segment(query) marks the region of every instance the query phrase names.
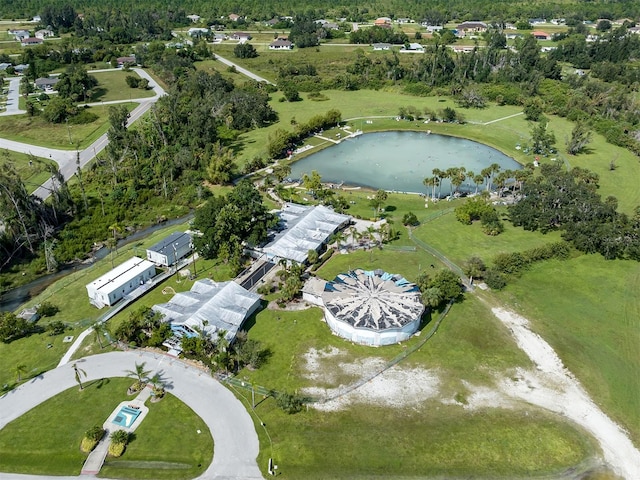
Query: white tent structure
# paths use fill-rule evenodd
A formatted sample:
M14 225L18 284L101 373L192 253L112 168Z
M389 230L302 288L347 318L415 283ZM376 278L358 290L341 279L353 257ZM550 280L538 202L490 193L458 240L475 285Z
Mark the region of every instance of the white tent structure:
M390 274L381 270L369 271L359 269L338 275L333 281L327 282L321 296L325 312L325 320L334 333L353 342L373 346L388 345L406 340L418 329L425 307L421 302L421 295L417 285L409 282L401 276Z
M308 250L319 250L322 245L327 242L331 235L348 224L351 220L350 216L337 213L324 206L307 206L290 203L286 203L278 214L285 228L275 236L276 237L262 249L269 261L281 259L291 260L301 263L307 262Z
M260 306L260 295L248 291L233 281L221 282L215 282L209 279L204 279L195 282L190 291L178 293L167 303L155 305L151 309L165 315L164 321L170 321L172 330L180 336L184 334L190 336L196 334L196 329L201 329L214 339L219 331L225 331L225 338L230 342L234 340L237 333L246 319Z

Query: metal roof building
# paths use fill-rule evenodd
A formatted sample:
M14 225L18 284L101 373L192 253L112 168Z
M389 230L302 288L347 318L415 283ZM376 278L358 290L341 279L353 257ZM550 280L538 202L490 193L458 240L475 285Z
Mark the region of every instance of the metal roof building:
M170 321L173 332L196 333L196 329L202 329L214 339L219 331L224 330L226 339L231 342L244 322L260 305L260 295L248 291L233 281L221 282L215 282L209 279L204 279L195 282L190 291L178 293L167 303L154 305L153 310L165 315L165 321Z
M337 213L324 206L306 206L290 203L286 203L278 214L284 226L283 230L275 235L275 238L262 249L269 259L283 258L301 263L307 262L308 250L319 250L322 245L327 242L331 235L351 221L351 216Z
M417 285L409 282L401 276L390 274L381 270L369 271L359 269L338 275L333 281L326 283L321 297L325 312L325 320L334 333L356 343L378 346L396 343L407 339L418 330L425 307L421 302L421 295Z
M187 255L192 249L192 239L189 234L181 232L174 232L146 250L147 259L158 265L167 266L173 265L179 260Z
M86 286L90 302L99 308L112 305L121 299L126 295L139 287L156 275L155 264L137 257L133 257L87 285Z

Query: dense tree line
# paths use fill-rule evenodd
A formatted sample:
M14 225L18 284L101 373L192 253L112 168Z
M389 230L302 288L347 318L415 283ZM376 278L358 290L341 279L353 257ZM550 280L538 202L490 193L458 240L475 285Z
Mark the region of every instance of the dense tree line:
M235 13L253 20L269 20L278 15L311 14L317 18L330 17L343 17L350 21L362 21L380 16L409 17L418 20L428 20L437 23L449 20L467 20L516 21L520 19L566 17L569 22L605 18L638 17L639 7L636 1L623 1L613 2L604 0L557 2L546 0L536 0L524 3L511 0L502 0L491 2L480 0L432 0L428 2L411 0L399 3L386 0L379 0L355 4L348 0L312 0L301 2L292 0L264 1L248 0L240 3L230 0L211 2L203 0L185 0L178 3L181 9L198 14L211 21ZM61 9L66 6L71 5L85 13L95 9L108 7L128 13L132 10L142 8L158 13L179 10L174 2L163 0L146 0L134 3L117 0L109 2L94 0L73 1L67 0L5 0L0 7L0 15L4 18L26 18L42 12L45 6Z
M607 259L628 258L640 261L640 208L636 208L634 215L630 216L616 212L617 200L610 196L603 201L596 192L598 179L596 175L582 168L575 168L567 173L558 165L543 165L539 176L534 177L524 184L522 191L523 197L519 202L508 209L512 223L527 230L547 232L554 230L563 231L563 238L571 242L575 248L586 253L600 253Z

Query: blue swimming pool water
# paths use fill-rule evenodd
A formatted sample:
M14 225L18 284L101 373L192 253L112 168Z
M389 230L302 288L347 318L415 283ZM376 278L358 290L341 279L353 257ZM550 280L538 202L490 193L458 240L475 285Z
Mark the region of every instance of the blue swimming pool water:
M133 408L127 406L123 406L114 418L113 423L127 428L131 427L139 415L141 410Z

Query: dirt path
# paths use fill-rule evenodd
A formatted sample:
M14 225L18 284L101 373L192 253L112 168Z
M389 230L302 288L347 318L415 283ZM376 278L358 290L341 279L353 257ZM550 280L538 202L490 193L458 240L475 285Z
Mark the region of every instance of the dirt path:
M502 380L500 387L506 395L517 398L565 416L592 434L599 443L604 454L605 460L613 471L628 480L640 479L640 451L636 449L626 433L604 413L592 400L580 384L566 368L551 346L541 337L530 330L527 319L501 308L493 308L492 312L512 333L518 345L536 365L536 371L519 369L517 378Z

